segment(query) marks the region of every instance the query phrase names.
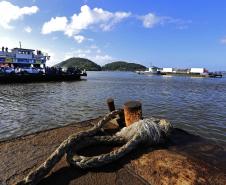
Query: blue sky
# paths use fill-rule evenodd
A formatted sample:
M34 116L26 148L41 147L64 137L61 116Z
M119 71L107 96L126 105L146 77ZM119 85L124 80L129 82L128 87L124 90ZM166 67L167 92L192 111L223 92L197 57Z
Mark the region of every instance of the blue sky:
M205 67L211 70L226 70L226 1L222 0L215 1L211 0L173 0L124 0L120 1L114 0L20 0L0 1L0 45L8 46L10 48L18 46L19 41L22 41L22 46L26 48L43 49L51 55L51 60L47 64L52 65L70 57L83 57L88 58L101 65L112 61L121 60L140 63L148 67L151 63L160 67Z

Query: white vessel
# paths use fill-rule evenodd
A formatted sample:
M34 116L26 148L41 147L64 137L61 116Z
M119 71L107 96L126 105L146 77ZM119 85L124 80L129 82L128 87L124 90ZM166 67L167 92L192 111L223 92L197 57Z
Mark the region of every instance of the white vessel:
M135 72L139 74L152 75L160 75L161 73L161 69L155 66L152 66L147 69L149 70L143 71L137 71Z
M8 50L8 48L2 47L2 49L0 52L0 84L5 83L13 83L36 82L59 81L66 81L79 80L81 76L87 76L87 73L75 67L71 67L64 71L59 67L46 67L46 62L51 57L47 54L39 50L28 49L22 48L13 48L12 50Z
M37 73L37 72L45 69L46 65L46 61L49 60L50 56L46 53L43 52L39 50L28 49L22 48L14 48L10 50L6 47L2 47L2 50L0 52L0 69L6 73L15 73L23 71L25 71L29 73Z

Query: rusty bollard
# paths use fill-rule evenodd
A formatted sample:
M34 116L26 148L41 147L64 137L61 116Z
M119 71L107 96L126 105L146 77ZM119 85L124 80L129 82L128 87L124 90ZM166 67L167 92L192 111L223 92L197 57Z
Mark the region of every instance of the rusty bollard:
M129 101L124 104L124 113L126 126L128 126L135 122L140 120L141 118L142 120L142 106L141 102L137 101Z
M114 111L115 109L114 99L112 98L108 98L107 101L108 108L110 112Z

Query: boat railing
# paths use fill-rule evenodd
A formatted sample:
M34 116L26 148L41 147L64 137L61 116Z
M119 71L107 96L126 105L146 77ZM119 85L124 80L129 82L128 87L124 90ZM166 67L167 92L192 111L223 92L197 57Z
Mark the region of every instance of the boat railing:
M15 58L16 56L14 53L10 52L0 51L0 57L8 57Z

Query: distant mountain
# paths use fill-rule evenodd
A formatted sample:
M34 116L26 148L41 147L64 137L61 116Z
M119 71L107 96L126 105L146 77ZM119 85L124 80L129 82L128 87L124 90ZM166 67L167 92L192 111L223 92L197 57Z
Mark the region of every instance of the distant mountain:
M146 70L146 67L142 65L134 63L130 63L122 61L116 61L118 62L114 62L104 65L102 68L102 70L107 71L131 71Z
M58 66L64 68L72 67L76 67L82 70L84 69L88 71L99 71L101 70L101 66L100 66L88 59L83 58L73 57L55 65L55 67Z

